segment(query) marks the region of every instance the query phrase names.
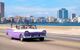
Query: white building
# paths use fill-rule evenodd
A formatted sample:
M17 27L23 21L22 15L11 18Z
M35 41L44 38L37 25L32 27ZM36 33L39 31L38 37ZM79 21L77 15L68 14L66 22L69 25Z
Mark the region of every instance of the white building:
M80 23L80 17L77 17L78 23Z
M55 19L55 18L51 16L47 17L46 20L48 22L56 22L54 21Z
M78 17L74 17L76 18L71 19L71 22L78 22Z

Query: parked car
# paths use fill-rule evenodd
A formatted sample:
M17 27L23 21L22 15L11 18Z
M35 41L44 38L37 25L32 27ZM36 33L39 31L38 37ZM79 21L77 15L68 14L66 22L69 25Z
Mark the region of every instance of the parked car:
M40 41L44 41L44 39L46 36L46 30L44 29L36 29L38 28L34 25L16 25L15 28L9 28L6 30L6 34L12 39L13 38L17 38L21 40L22 41L25 39L39 39Z

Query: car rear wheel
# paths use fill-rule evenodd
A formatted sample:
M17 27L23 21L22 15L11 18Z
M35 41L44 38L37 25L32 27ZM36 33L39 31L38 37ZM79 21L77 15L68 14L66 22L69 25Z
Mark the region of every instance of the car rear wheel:
M16 38L10 37L10 39L14 40Z
M39 38L40 41L44 41L44 36L43 38Z
M20 35L20 41L24 41L23 35Z

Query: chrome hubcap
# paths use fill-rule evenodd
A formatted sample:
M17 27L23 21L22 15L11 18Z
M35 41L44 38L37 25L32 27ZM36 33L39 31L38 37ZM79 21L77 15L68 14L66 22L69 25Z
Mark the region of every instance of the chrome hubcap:
M20 40L23 41L23 37L21 36Z
M21 41L23 41L23 38L21 38Z

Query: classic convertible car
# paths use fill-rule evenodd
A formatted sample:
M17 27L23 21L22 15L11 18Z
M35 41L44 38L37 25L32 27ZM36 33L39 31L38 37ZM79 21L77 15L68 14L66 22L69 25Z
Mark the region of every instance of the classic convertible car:
M13 38L17 38L21 40L22 41L25 39L39 39L40 41L44 41L44 39L46 35L46 30L44 29L37 29L37 27L33 25L16 25L15 28L9 28L6 30L6 34L12 39Z

